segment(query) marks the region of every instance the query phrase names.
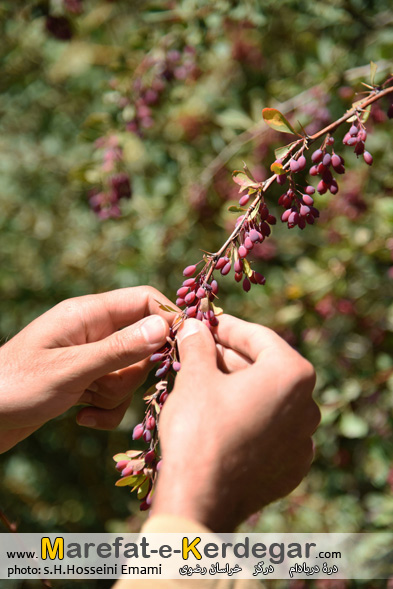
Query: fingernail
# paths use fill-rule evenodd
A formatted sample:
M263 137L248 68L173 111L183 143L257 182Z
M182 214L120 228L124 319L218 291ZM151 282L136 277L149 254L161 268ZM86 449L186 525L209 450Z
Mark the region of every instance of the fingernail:
M194 319L188 319L184 321L182 326L179 330L177 334L178 341L181 343L183 341L188 337L194 335L199 332L202 325L198 320Z
M162 343L165 339L167 332L168 327L164 319L157 315L153 315L153 316L146 318L143 322L140 328L144 338L148 344L157 344Z
M99 387L98 387L97 383L93 382L92 384L87 387L87 390L93 392L97 392Z
M97 425L97 421L96 420L93 416L89 415L82 415L82 416L78 418L78 424L82 426L89 427L94 427Z

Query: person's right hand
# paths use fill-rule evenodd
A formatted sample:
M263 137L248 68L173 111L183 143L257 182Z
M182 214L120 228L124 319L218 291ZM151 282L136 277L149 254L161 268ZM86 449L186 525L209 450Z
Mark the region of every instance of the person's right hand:
M309 469L313 456L313 444L311 436L320 421L320 412L311 395L316 381L313 367L282 339L270 329L224 315L220 317L214 340L207 327L197 320L188 319L178 335L181 368L174 389L165 404L160 419L160 437L163 459L153 503L153 514L175 514L195 520L218 532L231 531L249 515L271 502L286 495L299 484Z

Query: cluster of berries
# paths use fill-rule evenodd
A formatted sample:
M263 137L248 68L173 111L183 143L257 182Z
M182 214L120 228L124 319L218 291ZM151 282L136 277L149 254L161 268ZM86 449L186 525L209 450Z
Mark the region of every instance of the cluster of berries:
M358 123L351 126L349 130L344 137L343 141L344 145L354 146L354 151L357 156L362 155L364 160L368 165L372 165L373 161L372 155L367 151L365 151L365 142L367 137L367 133L363 125L358 120Z
M107 190L100 190L93 188L89 193L89 205L98 218L102 220L113 218L117 218L121 216L121 210L119 204L120 199L124 198L129 199L132 194L130 179L127 173L119 173L109 177L107 182L108 186Z
M103 184L100 188L94 187L89 193L88 197L90 206L96 215L102 220L110 218L117 218L121 216L121 210L119 204L120 199L129 199L132 195L132 188L129 175L123 171L119 171L124 166L123 159L123 151L115 135L110 135L112 136L99 138L96 142L96 148L103 150L101 168L104 173L104 179Z
M120 486L128 485L138 490L138 498L142 500L140 510L149 509L160 460L156 453L158 441L157 420L161 409L169 393L168 374L171 369L176 372L180 370L176 345L176 330L184 319L193 318L203 321L211 329L218 324L214 302L218 292L218 285L212 274L216 269L224 276L229 274L233 266L236 282L243 281L243 289L248 293L252 283L265 285L265 277L251 269L247 257L257 243L262 243L271 233L271 226L276 224L276 217L270 213L264 199L263 192L275 180L280 186L289 181L289 189L279 197L278 204L286 209L280 218L291 228L298 226L302 229L308 224L313 224L319 213L314 204L315 187L308 185L299 188L296 182L297 174L305 170L308 163L303 151L308 148L306 136L296 155L291 155L284 166L282 160L277 160L272 167L275 171L274 176L267 182L256 182L245 165L244 172L234 171L234 180L240 187L239 192L248 191L239 198L239 204L242 208L249 203L250 197L254 199L245 214L238 217L234 231L219 254L209 255L198 263L186 267L183 272L185 280L177 292L176 305L184 308L176 325L171 328L170 335L165 346L151 357L151 362L161 362L155 377L162 379L156 386L153 394L147 397L149 404L144 421L136 425L133 431L133 439L143 439L150 447L145 451L131 451L114 457L122 477L116 484ZM329 133L321 146L311 155L312 165L309 171L311 176L321 176L316 190L322 195L329 190L332 195L337 194L338 186L332 172L345 174L344 159L333 151L334 140ZM352 124L344 139L344 144L354 146L356 155L362 155L367 164L372 165L372 157L364 148L367 134L359 118L357 124ZM196 275L198 264L205 262L202 270ZM151 411L152 405L156 410L155 417ZM393 118L393 104L389 110ZM239 210L237 206L231 209Z
M123 110L123 115L126 121L126 129L142 137L144 130L151 128L154 124L153 113L153 107L158 104L164 92L168 89L168 85L177 80L196 79L199 71L195 61L195 49L187 45L182 52L175 49L170 50L162 57L156 58L148 56L139 67L144 70L144 75L136 77L133 82L131 92L127 91L124 95L119 97L119 105Z
M140 510L145 511L150 508L152 501L152 497L154 490L154 482L160 467L161 462L154 448L144 451L140 451L132 450L113 456L116 463L116 469L121 473L121 477L116 484L118 486L131 486L133 491L137 491L137 498L141 501ZM145 421L154 420L154 417L148 416ZM140 423L137 427L143 426Z

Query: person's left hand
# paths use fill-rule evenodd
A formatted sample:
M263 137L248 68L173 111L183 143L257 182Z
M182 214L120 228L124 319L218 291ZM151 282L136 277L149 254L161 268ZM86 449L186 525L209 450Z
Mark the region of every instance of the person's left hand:
M35 320L0 349L0 453L5 451L29 435L49 420L61 414L74 405L85 403L91 405L80 410L76 418L79 424L102 429L112 429L119 424L130 402L133 391L143 383L151 366L148 357L165 343L174 315L161 310L157 301L167 304L171 303L160 292L150 287L134 287L105 293L74 298L62 302Z

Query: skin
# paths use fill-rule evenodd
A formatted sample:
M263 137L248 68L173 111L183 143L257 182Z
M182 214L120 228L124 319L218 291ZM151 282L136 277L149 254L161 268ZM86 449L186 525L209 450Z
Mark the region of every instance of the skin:
M151 366L148 357L165 343L173 315L160 310L158 301L165 304L171 303L161 293L150 287L136 287L123 289L96 295L89 295L64 301L36 319L0 349L0 452L4 452L36 430L49 420L80 404L93 405L81 409L76 417L79 424L102 429L112 429L120 423L136 389L143 383Z
M312 397L316 374L311 365L272 330L228 316L221 316L214 339L206 326L195 320L187 320L178 337L180 357L182 366L173 391L166 402L160 420L160 433L163 461L153 502L153 513L180 515L202 523L213 531L222 532L233 531L246 517L272 501L286 495L299 484L309 469L313 456L313 445L311 436L320 421L320 412Z
M173 390L165 404L160 418L160 438L164 459L153 501L153 513L176 514L200 522L214 531L231 531L247 516L274 500L287 494L298 485L308 470L313 456L312 434L320 420L319 410L312 399L315 377L313 367L271 330L224 315L212 334L204 323L191 319L187 320L177 336L182 367ZM170 303L161 293L149 287L138 287L71 299L61 303L34 321L0 349L0 451L5 451L50 420L76 405L84 404L76 416L79 424L102 429L112 429L119 424L131 400L134 390L142 384L151 365L148 358L165 343L174 315L161 310L158 303Z

